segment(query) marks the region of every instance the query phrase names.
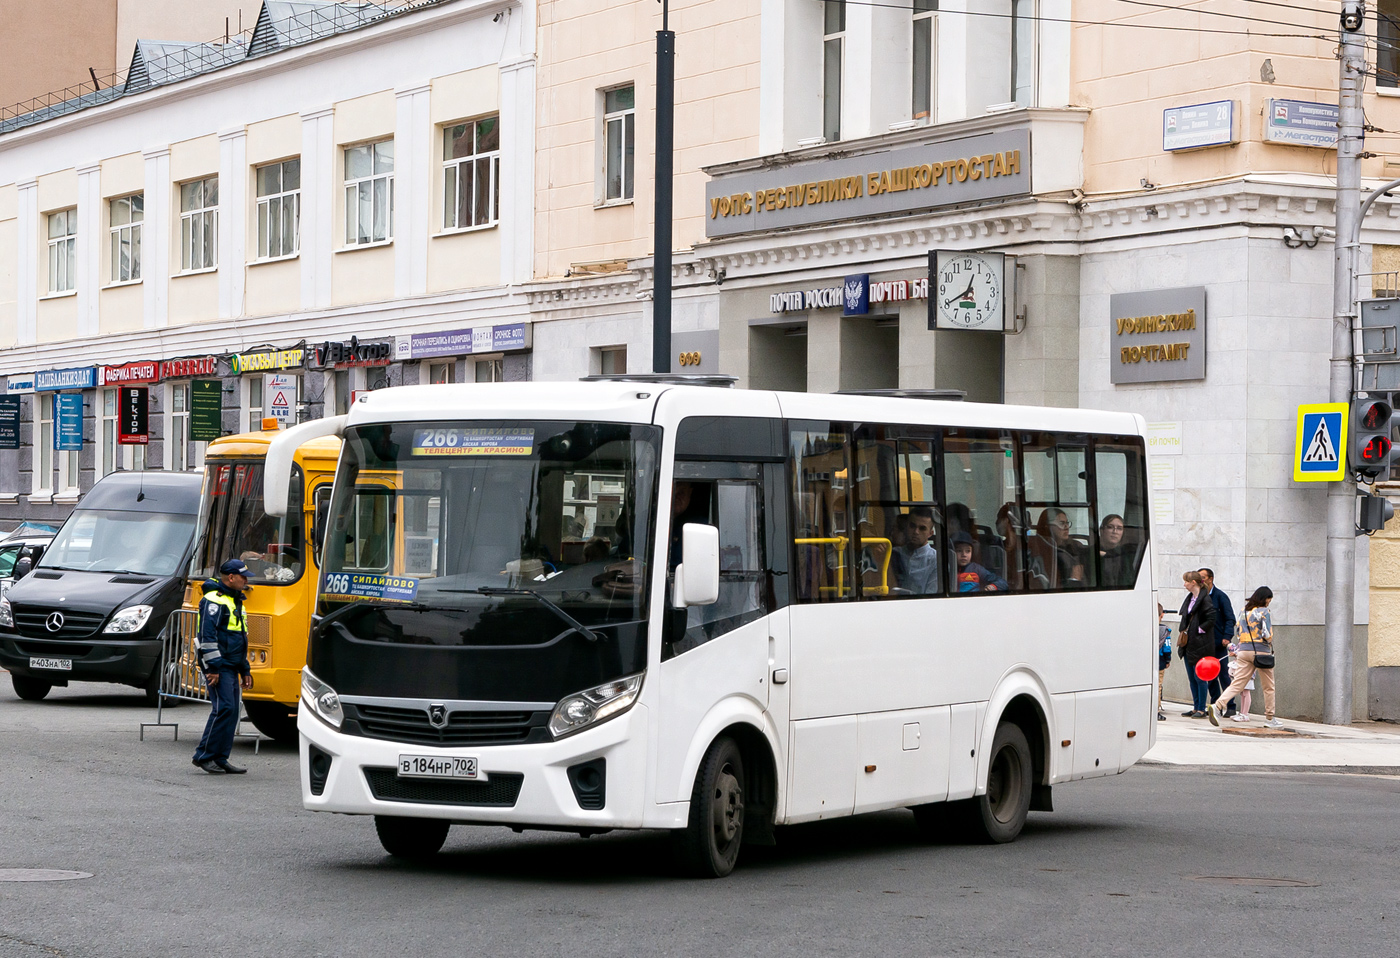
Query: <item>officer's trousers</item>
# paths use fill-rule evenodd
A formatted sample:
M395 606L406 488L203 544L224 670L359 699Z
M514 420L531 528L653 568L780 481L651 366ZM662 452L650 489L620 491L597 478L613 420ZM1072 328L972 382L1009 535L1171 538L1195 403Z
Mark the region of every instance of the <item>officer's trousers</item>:
M215 671L219 677L217 682L209 687L211 710L203 735L194 755L195 762L203 762L208 760L225 761L229 758L240 715L241 697L238 671L220 669Z

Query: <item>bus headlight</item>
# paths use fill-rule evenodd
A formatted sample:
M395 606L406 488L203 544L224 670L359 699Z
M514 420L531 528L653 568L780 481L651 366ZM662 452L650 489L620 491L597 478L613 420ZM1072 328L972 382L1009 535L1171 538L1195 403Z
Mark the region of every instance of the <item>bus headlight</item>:
M0 598L0 626L10 627L14 628L14 623L11 605L7 598Z
M625 712L635 702L641 687L644 673L638 673L566 697L557 704L550 718L549 727L551 733L556 739Z
M344 715L338 695L335 690L312 674L309 670L304 668L302 672L302 698L318 717L334 728L339 728L343 721Z
M138 632L145 626L153 611L153 607L149 605L137 605L124 608L116 612L103 630L104 633L128 634Z

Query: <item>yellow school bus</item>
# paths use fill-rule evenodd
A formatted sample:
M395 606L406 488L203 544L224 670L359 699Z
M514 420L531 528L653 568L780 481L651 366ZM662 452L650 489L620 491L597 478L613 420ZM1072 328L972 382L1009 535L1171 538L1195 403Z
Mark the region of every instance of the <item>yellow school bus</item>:
M248 717L262 733L278 741L296 742L296 713L312 612L315 608L320 562L318 533L328 503L341 443L337 438L314 439L300 446L295 452L290 502L300 504L283 519L266 515L263 508L265 456L270 442L278 434L276 420L264 420L264 430L219 438L208 445L197 542L184 603L184 615L196 614L206 580L217 577L219 565L231 558L241 558L249 568L250 589L245 600L253 687L242 695Z

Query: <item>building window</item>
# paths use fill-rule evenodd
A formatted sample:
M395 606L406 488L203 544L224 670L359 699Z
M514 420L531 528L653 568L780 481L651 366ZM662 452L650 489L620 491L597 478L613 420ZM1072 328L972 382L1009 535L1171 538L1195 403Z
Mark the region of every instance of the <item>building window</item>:
M429 384L449 384L455 382L455 362L435 363L429 364Z
M503 370L503 359L499 358L475 360L475 382L482 383L500 382L504 381Z
M260 430L264 404L263 395L264 380L260 375L247 379L247 400L246 404L247 420L245 431L251 432Z
M33 487L36 494L53 494L54 399L52 394L43 394L38 397L39 420L37 434L37 460Z
M840 141L841 136L841 116L844 38L846 26L846 0L824 0L823 87L823 135L828 142Z
M169 464L168 468L174 471L197 469L202 467L204 450L206 443L189 440L191 385L187 382L169 384L169 419L166 431Z
M394 140L345 148L344 153L346 246L352 246L383 242L391 239L394 193Z
M604 201L630 200L634 195L635 117L635 86L628 86L604 92Z
M118 416L117 412L118 400L118 390L114 388L102 389L101 408L99 420L101 451L100 476L105 476L116 470L118 461L117 448Z
M1019 105L1029 107L1035 105L1035 80L1037 69L1037 27L1039 15L1038 0L1012 0L1012 20L1011 81L1012 99Z
M935 108L937 31L935 15L938 9L938 0L913 0L912 73L912 118L933 120Z
M598 372L602 375L621 375L627 373L627 346L612 346L598 348Z
M75 495L79 492L80 480L80 473L79 452L75 450L59 451L59 495Z
M215 268L217 262L218 176L213 176L202 179L180 184L181 220L181 271L191 271Z
M65 292L74 290L76 277L75 246L77 219L77 209L70 209L48 214L48 292L53 293Z
M480 119L444 128L444 229L462 229L495 224L498 220L500 151L498 115Z
M1376 24L1377 48L1375 56L1375 76L1377 86L1393 89L1400 87L1400 0L1377 0L1376 9Z
M295 158L257 168L258 259L268 259L294 255L299 248L300 158Z
M109 206L110 248L111 257L110 270L110 283L121 283L138 281L141 277L141 224L143 220L144 196L139 193L128 196L110 199Z

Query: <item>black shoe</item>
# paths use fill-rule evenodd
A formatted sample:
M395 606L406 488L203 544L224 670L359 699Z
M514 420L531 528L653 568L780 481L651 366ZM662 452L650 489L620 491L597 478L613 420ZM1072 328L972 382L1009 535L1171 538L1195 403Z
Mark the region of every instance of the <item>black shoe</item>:
M195 763L198 767L210 774L224 774L226 770L222 767L213 759L210 759Z
M1190 717L1195 718L1205 718L1207 715L1207 713L1203 711L1194 711L1189 713Z
M215 764L223 771L230 774L242 774L246 773L247 769L243 767L236 766L226 760L215 760Z
M1157 721L1166 721L1167 718L1164 712L1157 712Z
M1191 717L1203 714L1188 709L1188 710L1181 713L1182 717Z

